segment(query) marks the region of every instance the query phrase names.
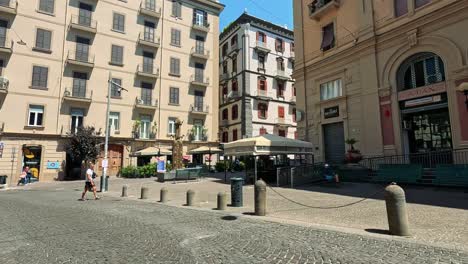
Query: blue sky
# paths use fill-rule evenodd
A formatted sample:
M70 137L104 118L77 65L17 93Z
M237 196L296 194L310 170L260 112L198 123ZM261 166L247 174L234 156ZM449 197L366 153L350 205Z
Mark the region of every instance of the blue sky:
M219 0L226 6L224 10L221 14L220 23L220 31L222 31L226 25L238 18L244 11L246 9L249 14L258 17L276 24L283 25L287 24L289 29L293 29L293 19L292 0Z

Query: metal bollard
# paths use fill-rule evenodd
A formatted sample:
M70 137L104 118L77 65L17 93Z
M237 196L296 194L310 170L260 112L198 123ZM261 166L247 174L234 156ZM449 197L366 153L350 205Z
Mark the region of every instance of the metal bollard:
M123 185L122 189L122 193L121 197L128 197L128 187L127 185Z
M160 191L160 202L162 203L166 203L168 199L167 200L168 193L168 189L165 187L163 187Z
M255 184L254 194L255 204L255 215L260 216L265 216L266 214L266 184L263 180L259 179Z
M195 191L191 190L188 190L186 196L187 203L185 204L188 206L192 206L194 205L195 197Z
M226 193L222 192L219 192L217 196L217 210L226 210L227 198L227 197Z
M389 230L390 234L398 236L410 236L407 211L406 208L406 203L405 194L404 190L395 183L392 183L385 188L385 197L387 214L389 226Z
M139 198L144 199L148 199L148 188L146 187L141 187L141 197Z
M243 179L241 178L231 178L231 206L236 207L242 207L243 205Z

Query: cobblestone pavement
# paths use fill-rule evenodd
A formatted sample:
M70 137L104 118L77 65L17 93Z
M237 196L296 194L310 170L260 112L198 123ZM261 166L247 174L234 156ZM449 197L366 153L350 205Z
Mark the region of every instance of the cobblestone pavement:
M384 239L264 221L245 216L234 216L223 213L173 207L151 202L144 202L107 196L98 201L89 200L84 202L76 201L80 191L72 188L57 188L49 190L13 190L0 192L0 264L23 263L202 263L398 263L468 263L468 253L420 244L406 242L399 239Z

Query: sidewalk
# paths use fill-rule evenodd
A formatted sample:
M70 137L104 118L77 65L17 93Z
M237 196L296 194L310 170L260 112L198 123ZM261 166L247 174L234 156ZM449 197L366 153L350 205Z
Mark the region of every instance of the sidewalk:
M337 228L345 231L367 235L384 234L388 229L383 191L384 186L364 183L343 183L338 186L318 185L310 186L300 189L276 188L267 188L267 220L304 225L320 226L332 229ZM410 187L405 187L408 204L408 210L411 232L413 236L407 240L421 243L458 249L468 251L468 194L461 190L418 186ZM213 210L216 206L217 192L226 192L228 197L228 204L230 204L230 185L224 183L224 174L216 174L217 178L207 178L200 181L186 181L158 183L155 178L141 179L129 179L111 178L109 193L102 194L106 197L120 197L123 184L128 186L128 199L139 199L141 186L149 187L149 199L144 202L158 202L161 188L166 187L169 192L169 206L183 206L186 201L186 191L192 188L196 193L196 208L203 210ZM244 207L238 208L228 207L227 212L234 214L252 213L254 209L254 189L251 184L243 188ZM73 188L77 191L81 191L83 187L83 182L64 182L62 183L36 183L23 187L27 189L56 188L56 189ZM323 209L315 207L335 207L357 202L372 194L377 194L371 198L356 204L340 208ZM295 202L309 206L305 207L287 200L285 197Z

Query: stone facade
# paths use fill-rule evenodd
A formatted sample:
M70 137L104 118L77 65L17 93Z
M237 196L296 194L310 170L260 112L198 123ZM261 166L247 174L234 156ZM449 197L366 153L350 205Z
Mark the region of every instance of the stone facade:
M164 0L121 1L117 0L99 1L47 1L33 0L29 1L2 1L0 8L0 140L4 145L0 159L0 174L10 175L15 180L27 162L36 168L40 182L64 178L71 169L64 151L67 135L77 126L94 126L103 138L105 131L105 116L109 76L119 82L126 91L118 91L117 86L113 87L110 110L112 114L110 146L109 151L111 175L115 175L122 166L141 162L129 154L150 146L171 149L173 131L170 120L183 119L184 153L201 145L218 146L218 79L219 15L224 7L219 1L209 0L174 1ZM60 167L53 167L49 162L60 163ZM171 93L171 88L177 88L177 93ZM25 154L30 156L30 162L25 159Z
M355 145L365 156L406 154L411 153L468 147L468 114L463 93L457 89L468 77L468 36L459 33L468 27L468 0L429 1L389 1L361 0L358 5L353 0L328 1L325 6L316 5L317 1L303 0L294 2L296 49L296 66L293 76L296 80L298 109L304 116L298 124L299 138L314 142L316 160L326 160L328 142L324 131L327 124L342 123L345 138L356 138L359 142ZM325 84L336 80L341 82L340 92L330 98L324 95ZM334 107L339 110L339 114L327 116L327 111ZM331 31L334 38L327 39ZM436 117L443 120L434 121Z

